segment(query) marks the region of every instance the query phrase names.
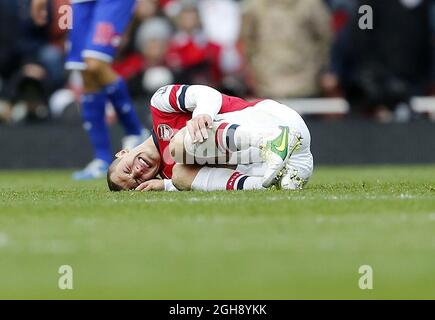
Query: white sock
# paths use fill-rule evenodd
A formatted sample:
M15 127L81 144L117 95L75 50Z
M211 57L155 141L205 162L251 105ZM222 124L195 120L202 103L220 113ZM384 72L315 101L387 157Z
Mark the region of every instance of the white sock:
M246 180L244 181L243 186L243 190L263 190L264 188L262 185L263 181L263 177L256 177L248 176Z
M230 169L222 168L203 167L198 173L192 184L192 190L201 191L212 191L235 190L263 190L262 183L263 177L251 177Z

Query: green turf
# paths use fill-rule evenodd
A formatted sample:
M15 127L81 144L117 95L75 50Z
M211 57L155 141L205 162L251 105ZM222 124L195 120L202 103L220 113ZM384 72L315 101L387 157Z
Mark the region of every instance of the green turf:
M412 167L318 168L306 191L299 192L266 191L262 192L179 193L108 193L102 181L85 183L71 182L68 172L0 172L0 298L167 298L171 299L242 298L250 299L331 298L435 298L435 166ZM58 268L62 265L72 265L74 272L74 291L58 290ZM362 291L358 286L358 268L366 263L374 268L374 289Z

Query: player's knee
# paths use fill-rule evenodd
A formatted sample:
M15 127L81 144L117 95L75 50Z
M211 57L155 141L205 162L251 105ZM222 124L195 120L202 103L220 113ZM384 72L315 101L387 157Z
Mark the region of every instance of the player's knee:
M94 84L95 80L95 79L92 73L91 73L87 70L83 70L81 73L84 86L87 87L88 87L93 84Z
M177 164L173 167L172 174L172 182L173 184L178 190L183 191L190 191L191 189L191 184L188 183L189 171L189 170L186 165L181 164Z
M185 154L184 141L185 129L181 129L171 140L169 146L169 150L172 157L177 163L184 163Z
M91 58L86 58L85 60L86 66L86 70L89 75L94 77L99 75L103 72L107 65L107 63L103 61Z

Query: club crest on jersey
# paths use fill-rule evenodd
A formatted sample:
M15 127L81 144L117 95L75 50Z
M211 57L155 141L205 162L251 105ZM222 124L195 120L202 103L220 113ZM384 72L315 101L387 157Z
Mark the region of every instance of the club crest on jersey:
M157 129L157 131L159 139L163 140L164 141L169 141L173 136L173 130L169 125L165 124L160 124Z

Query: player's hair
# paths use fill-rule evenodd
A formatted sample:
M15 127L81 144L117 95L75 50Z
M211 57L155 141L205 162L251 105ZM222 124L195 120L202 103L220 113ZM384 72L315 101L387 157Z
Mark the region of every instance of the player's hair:
M110 191L115 192L123 191L125 189L112 181L111 176L115 168L119 162L120 161L119 159L115 159L109 167L107 173L107 181L108 187Z

